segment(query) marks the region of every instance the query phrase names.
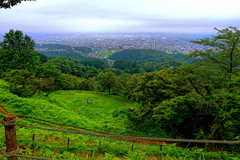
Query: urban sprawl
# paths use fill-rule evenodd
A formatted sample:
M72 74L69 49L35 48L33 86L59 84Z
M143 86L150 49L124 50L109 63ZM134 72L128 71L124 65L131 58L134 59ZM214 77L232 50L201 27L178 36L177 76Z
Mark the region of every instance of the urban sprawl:
M207 49L207 46L203 46L195 43L189 42L192 40L196 40L196 37L203 37L207 35L181 34L177 33L175 34L171 33L171 34L164 33L160 34L160 33L155 34L151 33L143 34L82 34L78 33L74 34L75 33L63 34L48 34L44 33L44 34L37 33L29 35L34 39L36 43L41 44L57 44L68 45L74 47L79 46L83 46L91 48L93 52L89 54L89 56L99 58L101 53L106 51L106 48L109 52L113 53L127 49L150 49L163 51L170 52L179 52L185 54L192 52L197 49L198 50L203 50ZM47 51L47 48L37 48L37 50ZM65 50L60 50L63 51Z

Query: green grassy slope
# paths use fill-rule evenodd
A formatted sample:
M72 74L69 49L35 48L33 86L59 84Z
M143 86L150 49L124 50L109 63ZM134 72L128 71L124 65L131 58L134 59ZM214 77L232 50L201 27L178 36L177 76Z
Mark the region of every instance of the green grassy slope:
M126 122L126 117L122 116L113 118L112 113L122 109L127 109L128 106L119 100L99 94L91 93L84 93L69 91L57 91L50 94L49 97L43 96L39 94L31 98L22 98L17 96L10 93L8 84L2 80L0 80L0 105L4 107L8 112L14 113L19 116L27 117L46 121L62 125L66 125L71 126L82 128L99 132L119 134L126 131L124 127ZM87 99L92 99L92 104L87 103Z
M31 119L20 119L17 121L21 124L51 128L73 129L75 130L84 131L70 127L61 127L61 125L78 127L88 129L94 131L112 134L124 134L127 121L127 118L123 115L115 113L122 113L120 111L128 108L134 106L134 103L119 96L110 96L98 93L88 92L83 93L78 91L57 91L52 93L47 97L39 94L31 98L21 98L10 93L8 84L4 81L0 79L0 106L3 106L9 112L14 113L19 116L29 117ZM226 152L223 153L217 152L212 153L206 152L202 149L197 149L192 150L176 147L175 144L169 145L163 145L161 152L159 149L159 145L149 144L135 143L117 139L113 139L90 136L41 130L28 128L17 127L17 135L18 145L22 147L19 152L25 155L31 155L51 158L64 159L86 159L86 157L90 157L92 159L124 159L169 159L190 160L197 159L201 160L208 159L219 159L221 153L224 159L236 159L240 156L231 155ZM0 152L5 148L4 126L0 124ZM34 147L31 138L34 133L36 137ZM70 144L69 148L66 147L68 137L70 140ZM92 104L86 102L88 98L92 100ZM0 154L0 159L6 158L1 154ZM0 111L0 118L3 119L3 115ZM43 120L43 121L36 120L38 119ZM61 124L59 126L54 124Z

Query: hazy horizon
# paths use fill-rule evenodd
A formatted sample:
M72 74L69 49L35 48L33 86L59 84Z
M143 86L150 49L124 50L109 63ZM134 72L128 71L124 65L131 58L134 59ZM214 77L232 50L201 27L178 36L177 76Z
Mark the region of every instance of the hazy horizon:
M207 0L198 1L184 0L180 1L176 0L95 0L50 0L37 0L35 1L24 1L10 9L0 9L0 33L6 33L11 29L23 31L25 33L104 33L153 33L182 33L211 34L216 33L214 27L221 29L231 26L240 27L240 10L239 12L240 1L232 0L228 0L227 3L216 0L207 1Z

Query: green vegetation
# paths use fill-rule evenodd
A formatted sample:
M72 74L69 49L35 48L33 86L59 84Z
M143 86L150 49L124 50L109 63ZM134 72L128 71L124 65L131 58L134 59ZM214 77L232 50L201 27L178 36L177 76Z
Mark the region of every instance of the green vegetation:
M85 54L87 54L92 52L92 49L88 47L81 46L73 47L67 45L57 44L37 44L36 43L35 48L39 48L49 51L59 51L63 50L61 51L75 52L73 51L79 52Z
M91 60L86 60L80 61L80 63L86 66L90 66L94 67L98 69L102 69L103 70L109 67L107 63L99 59L89 59Z
M49 57L49 58L58 57L70 58L74 60L84 60L89 59L88 57L83 54L78 52L66 51L38 51L41 53Z
M223 159L234 159L239 158L226 152L221 153L220 151L211 153L205 152L201 149L197 148L190 148L184 149L176 146L176 144L163 144L160 151L160 146L156 144L150 144L134 143L117 139L101 138L97 137L74 134L48 131L33 129L23 128L18 128L18 143L21 148L19 152L25 155L29 155L41 157L45 158L66 159L72 160L75 159L80 160L87 159L110 160L114 159L118 160L123 159L140 159L138 160L151 159L156 160L160 158L165 159L176 159L183 160L187 159L192 160L200 159L198 160L209 159L219 159L221 154ZM23 124L32 125L36 125L37 122L30 122L23 120L19 120L19 123ZM3 127L4 126L0 125L1 133L0 141L3 142L4 138ZM0 150L4 148L3 143L0 143ZM42 124L38 124L38 126L46 127L46 125ZM33 144L32 137L34 133L35 139ZM0 154L0 158L4 159L4 156ZM67 145L69 140L69 146Z
M92 52L92 49L88 47L81 46L73 47L67 45L55 44L36 44L35 47L37 50L42 49L39 51L37 51L41 54L43 54L50 58L57 57L63 58L62 57L80 61L81 60L88 60L89 58L87 55Z
M39 59L37 55L37 52L34 51L34 47L35 43L29 36L23 34L22 31L16 30L17 31L11 30L7 33L4 36L5 39L1 42L0 43L0 70L1 74L3 72L10 71L14 69L27 69L30 71L35 72L37 67L39 64Z
M158 70L177 67L186 63L193 61L194 60L186 60L186 58L184 54L177 53L175 54L169 54L165 52L161 51L146 49L128 49L112 54L109 59L115 60L115 62L113 66L114 68L118 68L125 71L127 73L132 73L130 74L138 73L142 73L143 71L148 72L152 72Z
M143 63L146 62L162 62L175 61L179 61L176 59L171 55L166 53L166 52L154 50L146 49L128 49L126 50L122 50L124 51L117 52L110 56L111 59L116 60L125 60ZM177 55L182 55L183 58L185 56L181 54L180 54Z
M117 112L119 110L125 110L127 109L126 105L113 98L110 98L103 95L99 94L84 93L84 94L72 91L66 91L62 92L60 91L52 93L46 98L45 96L37 95L31 98L21 98L17 96L10 93L9 90L6 90L1 93L1 104L10 112L17 114L17 115L32 118L39 119L57 124L64 125L72 126L86 129L94 131L118 134L125 132L125 128L121 126L126 126L125 123L126 118L125 115L121 117L117 118L117 116L113 117L113 112ZM4 81L0 81L5 88L9 87ZM88 103L87 100L91 100L91 103Z
M74 128L77 127L84 127L84 128L111 134L126 134L124 127L127 120L124 114L121 114L120 110L124 111L128 107L133 107L133 101L127 105L113 98L121 98L121 96L110 97L102 94L96 93L69 91L58 91L54 92L47 98L40 95L30 98L20 98L10 93L8 89L9 85L5 82L1 80L0 82L1 98L2 103L7 110L22 116L28 117L30 119L19 119L17 123L42 127L75 130L83 132L87 130L85 130ZM41 130L27 128L17 127L17 136L18 144L20 147L20 154L42 157L62 159L84 159L89 156L93 159L120 159L124 158L129 159L147 159L145 158L157 159L160 157L165 158L184 159L197 159L220 158L220 157L229 159L236 156L220 151L212 153L205 152L203 149L193 148L184 149L176 146L176 144L163 144L160 151L159 145L155 144L151 144L135 143L118 139L101 138L97 137L75 134ZM3 125L0 125L1 131L0 142L4 141ZM0 150L4 148L4 143L0 143ZM87 99L91 99L93 103L87 103ZM35 135L34 144L32 139L33 134ZM68 137L70 141L69 146L67 141ZM39 107L44 103L44 107ZM2 114L0 114L0 118L3 118ZM70 127L62 128L66 125ZM15 108L18 104L19 108ZM58 126L54 125L56 124L61 124ZM0 158L4 158L1 154ZM84 126L85 121L87 125ZM40 121L36 119L42 119ZM24 109L25 113L22 112Z
M10 30L4 37L4 41L0 43L0 54L1 60L0 69L1 73L0 86L0 104L9 112L29 118L20 122L45 126L55 126L59 128L64 125L72 129L80 128L97 132L113 134L153 137L216 140L240 140L239 134L240 110L240 31L235 26L220 30L216 29L219 35L197 40L192 42L213 47L204 51L195 51L187 56L195 60L186 65L169 55L150 50L126 50L121 52L122 55L116 54L118 58L125 55L126 60L116 60L116 64L111 67L104 61L93 59L81 62L64 58L55 58L49 59L37 53L33 50L34 43L29 36L24 36L21 31ZM113 144L107 143L113 140L98 139L81 136L83 140L79 147L73 147L72 151L81 150L81 154L88 154L95 158L94 154L102 154L101 158L106 159L126 157L130 159L158 158L161 156L166 159L220 159L222 153L225 159L239 159L240 145L196 144L199 148L190 152L183 149L174 147L160 153L159 146L151 147L147 145L134 150L130 147L129 143L123 142L123 148L116 140ZM42 143L38 147L35 152L53 157L60 156L67 156L73 159L77 156L60 145L55 151L48 149L53 146ZM236 156L224 152L218 153L222 148L226 148L229 152L236 152ZM100 152L97 147L101 140L103 147ZM181 144L186 147L194 147L195 144ZM12 60L9 55L17 59ZM90 140L94 144L87 144ZM148 61L143 59L149 56ZM71 139L78 138L72 135ZM179 54L171 54L177 57ZM20 142L24 143L25 138ZM215 151L213 153L205 151ZM22 129L19 129L20 134Z
M110 49L106 48L105 47L105 52L101 53L101 56L104 57L108 57L113 54L108 50Z

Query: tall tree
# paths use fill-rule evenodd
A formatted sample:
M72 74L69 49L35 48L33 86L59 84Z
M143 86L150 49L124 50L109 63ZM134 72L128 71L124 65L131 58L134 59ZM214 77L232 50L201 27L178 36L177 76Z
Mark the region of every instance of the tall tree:
M208 139L229 140L238 139L239 129L239 116L240 112L239 93L239 86L240 60L240 31L235 27L228 27L228 28L221 30L215 28L218 32L218 36L213 36L209 38L200 39L192 42L209 46L210 48L204 51L199 51L197 50L189 55L189 57L193 57L197 59L193 64L183 66L178 68L179 78L186 84L187 92L171 99L165 100L154 109L154 118L156 118L158 122L163 122L165 128L177 130L177 135L181 135L185 138L203 138ZM208 146L207 146L209 148L213 148Z
M17 30L15 31L11 29L9 32L4 35L4 39L0 44L0 49L1 47L0 54L0 71L3 72L10 71L16 69L26 69L34 73L36 69L39 64L39 58L36 51L34 51L35 42L28 35L24 35L21 31Z
M212 68L219 69L217 70L224 74L231 81L232 74L236 74L239 73L240 69L240 30L238 30L238 28L230 26L228 28L220 30L216 28L214 29L218 31L218 36L216 36L208 37L203 39L199 39L196 41L192 41L192 42L201 44L206 46L210 46L212 48L205 50L207 51L201 51L197 50L189 55L189 57L192 57L200 59L204 65L206 65Z
M102 73L99 73L97 77L97 81L100 87L101 87L105 90L107 90L109 94L111 94L111 90L116 84L116 75L115 77L114 73L110 72L105 72L107 73L100 72Z

